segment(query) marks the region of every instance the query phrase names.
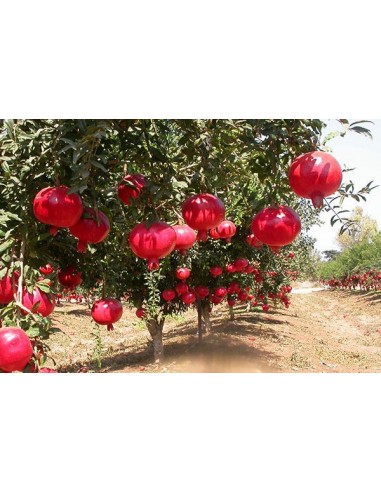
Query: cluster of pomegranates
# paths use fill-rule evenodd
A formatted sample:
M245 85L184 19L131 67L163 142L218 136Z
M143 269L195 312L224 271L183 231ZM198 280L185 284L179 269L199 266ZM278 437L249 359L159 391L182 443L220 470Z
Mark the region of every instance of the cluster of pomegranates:
M186 227L179 225L174 228L164 222L144 223L138 224L131 232L129 238L130 247L136 255L147 260L149 270L159 268L159 259L169 255L175 248L183 252L194 244L195 240L204 241L208 238L208 231L211 238L216 239L225 239L228 243L237 231L234 223L225 219L225 208L223 202L217 197L207 193L202 193L188 197L182 205L182 216L189 229L179 237L177 229ZM292 189L298 196L311 199L314 206L318 208L322 206L324 197L328 196L333 193L339 188L342 178L341 167L333 156L324 152L314 151L303 155L294 160L289 171L289 182ZM301 231L301 222L299 216L292 208L285 205L274 205L263 209L254 216L251 223L251 234L247 236L246 241L251 247L260 247L264 244L268 245L276 254L282 246L291 244ZM129 177L130 186L128 190L131 195L131 185L134 185L134 199L144 185L144 178L140 175L133 175ZM194 237L193 230L197 231L198 236ZM186 243L181 243L187 235Z
M198 300L209 299L212 304L219 304L226 300L229 306L233 306L238 302L245 303L250 302L254 306L262 305L263 311L268 311L269 307L269 299L275 302L280 301L288 308L291 303L287 295L291 290L291 285L279 285L275 282L270 292L265 291L261 285L264 280L263 276L271 277L275 277L279 274L276 272L269 272L261 274L257 264L250 264L249 260L245 258L238 258L237 260L224 266L215 265L210 268L210 273L211 277L216 278L224 274L234 274L253 275L256 286L252 292L249 286L244 286L239 281L223 282L212 290L204 285L191 285L187 282L191 279L191 270L186 267L177 268L175 275L179 282L171 288L164 289L161 293L161 298L169 304L177 298L186 305L194 304ZM136 315L140 318L145 317L145 309L141 307L136 311Z
M346 289L351 290L361 290L365 291L376 290L376 291L381 290L381 272L376 270L369 270L365 272L360 274L345 275L341 277L337 278L332 278L322 283L332 288Z
M80 196L75 193L69 193L69 187L62 185L55 187L48 187L39 191L34 198L33 203L33 211L36 219L45 224L50 225L50 233L55 236L60 228L68 228L71 234L78 239L77 250L85 253L88 243L96 244L104 240L107 236L110 230L110 223L108 218L103 212L88 207L84 207Z

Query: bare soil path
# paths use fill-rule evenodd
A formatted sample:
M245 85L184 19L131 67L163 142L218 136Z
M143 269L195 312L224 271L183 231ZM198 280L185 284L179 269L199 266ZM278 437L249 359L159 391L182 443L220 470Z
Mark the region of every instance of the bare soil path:
M170 319L166 322L164 337L166 356L165 364L161 366L152 363L151 344L148 334L142 322L135 317L134 313L126 309L121 321L115 324L115 332L107 332L104 326L99 330L98 349L96 343L96 326L92 323L87 306L69 305L58 307L54 313L54 325L63 331L52 336L50 341L51 353L60 371L71 372L87 371L106 372L319 372L381 372L381 293L348 292L319 290L306 286L300 286L292 296L292 303L289 309L272 309L268 314L261 311L246 312L243 308L236 309L236 319L229 322L227 309L219 307L212 312L213 330L199 345L195 332L196 314L193 309L184 316Z

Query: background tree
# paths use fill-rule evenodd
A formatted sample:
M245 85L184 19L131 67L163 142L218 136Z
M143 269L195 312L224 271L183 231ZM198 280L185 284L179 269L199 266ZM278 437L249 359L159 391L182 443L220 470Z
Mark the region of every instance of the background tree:
M352 212L349 218L353 224L352 229L336 236L336 240L339 245L341 250L343 251L361 242L366 241L371 242L378 232L377 221L366 214L365 215L362 207L358 206Z

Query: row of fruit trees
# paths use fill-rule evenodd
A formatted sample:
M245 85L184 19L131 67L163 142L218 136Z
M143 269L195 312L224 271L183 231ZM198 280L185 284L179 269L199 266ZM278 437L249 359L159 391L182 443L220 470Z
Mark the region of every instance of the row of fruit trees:
M136 310L136 315L144 320L152 338L155 361L164 357L162 334L166 316L193 308L198 311L198 337L211 328L210 313L214 305L226 302L232 314L235 303L245 303L265 311L278 304L289 306L292 280L309 267L314 242L308 237L308 229L317 222L320 209L330 209L334 221L341 220L343 231L350 226L342 207L332 203L338 197L364 197L371 189L371 183L357 192L342 182L342 167L327 150L322 134L325 124L320 120L2 120L0 139L1 184L0 197L0 317L3 327L0 331L0 369L5 372L20 371L47 372L48 337L55 330L49 317L60 299L92 299L90 314L95 322L111 331L123 312L123 301ZM344 131L365 132L359 124L340 120Z

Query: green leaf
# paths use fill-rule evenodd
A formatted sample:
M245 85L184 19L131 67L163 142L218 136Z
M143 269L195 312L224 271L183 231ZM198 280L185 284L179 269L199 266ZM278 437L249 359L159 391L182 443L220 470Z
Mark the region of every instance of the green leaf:
M0 244L0 254L8 250L14 243L14 239L10 239Z

